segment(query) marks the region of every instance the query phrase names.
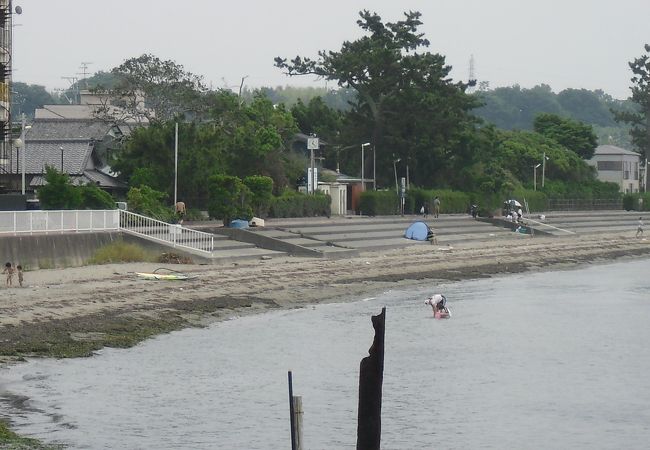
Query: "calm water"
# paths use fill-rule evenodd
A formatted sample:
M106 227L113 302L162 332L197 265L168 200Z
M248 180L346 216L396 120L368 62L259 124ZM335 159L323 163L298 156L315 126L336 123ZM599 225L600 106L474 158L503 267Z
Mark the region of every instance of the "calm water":
M240 318L199 330L186 330L159 337L127 350L106 349L94 358L71 360L39 360L1 371L0 390L29 397L30 411L12 412L21 433L83 449L289 449L287 369L294 373L294 394L304 397L304 440L308 449L355 449L358 364L373 340L370 316L387 307L382 449L572 448L647 448L650 441L650 259L590 267L586 269L525 275L391 291L372 299ZM428 293L439 291L446 293L454 316L450 321L435 321L423 302Z

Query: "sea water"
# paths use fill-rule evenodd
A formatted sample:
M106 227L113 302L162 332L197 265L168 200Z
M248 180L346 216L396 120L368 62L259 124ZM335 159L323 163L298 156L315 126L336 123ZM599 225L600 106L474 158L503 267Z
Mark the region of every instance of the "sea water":
M35 360L0 371L5 400L17 395L29 398L19 410L4 401L3 414L11 417L17 432L78 449L290 449L287 372L292 370L294 395L302 396L304 449L355 449L356 438L359 364L373 341L370 317L386 307L385 359L382 414L382 448L400 450L423 449L468 449L647 448L650 437L650 259L565 270L450 283L418 285L349 303L329 304L238 318L203 329L189 329L157 337L130 349L105 349L92 358L65 360ZM446 294L454 318L448 320L434 320L424 298L436 291Z

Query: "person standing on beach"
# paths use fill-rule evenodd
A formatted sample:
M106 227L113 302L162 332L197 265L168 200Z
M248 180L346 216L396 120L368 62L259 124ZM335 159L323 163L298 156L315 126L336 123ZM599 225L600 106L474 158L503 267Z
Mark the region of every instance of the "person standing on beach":
M6 286L12 286L13 283L13 279L14 269L11 263L12 262L7 262L3 271L4 274L6 274Z
M20 287L23 287L23 270L22 265L17 265L16 269L18 281Z
M437 218L438 218L440 210L440 201L438 196L435 196L434 201L433 199L434 217Z
M643 222L642 217L639 217L638 225L636 235L636 236L634 237L639 238L639 236L643 236Z

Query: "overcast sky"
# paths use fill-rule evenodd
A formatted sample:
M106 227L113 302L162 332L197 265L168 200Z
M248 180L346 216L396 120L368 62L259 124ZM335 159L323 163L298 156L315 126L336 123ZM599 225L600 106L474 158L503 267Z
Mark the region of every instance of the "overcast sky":
M192 0L13 0L13 4L22 6L23 14L14 18L14 81L45 85L49 90L68 87L70 82L62 77L80 76L82 63L87 61L89 74L102 70L107 71L129 58L147 53L179 63L187 70L202 76L213 88L237 86L245 75L245 86L313 85L324 86L326 82L294 77L290 79L273 66L273 57L316 56L318 50L339 50L343 41L353 40L362 34L356 23L360 9L376 11L386 23L401 20L406 9L423 13L421 30L431 42L430 51L442 54L453 67L452 75L455 80L468 78L470 56L474 54L476 78L480 81L488 81L491 87L518 85L528 88L545 82L556 92L566 88L601 89L617 98L628 98L630 74L627 62L643 53L643 45L650 42L650 0L634 0L358 0L250 0L246 1Z

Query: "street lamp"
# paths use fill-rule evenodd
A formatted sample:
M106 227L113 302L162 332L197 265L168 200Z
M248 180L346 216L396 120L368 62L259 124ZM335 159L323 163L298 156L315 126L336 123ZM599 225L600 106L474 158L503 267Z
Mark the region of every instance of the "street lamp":
M543 155L542 164L542 178L541 185L543 189L545 182L545 169L546 161L549 160L544 151Z
M26 118L24 113L22 113L21 118L21 133L19 138L14 141L15 146L17 151L17 162L20 155L21 175L21 191L22 195L25 195L25 173L26 175L25 156L26 151L25 142L25 130L31 128L31 126L26 126ZM21 150L22 148L22 151L19 156L18 154Z
M64 171L63 173L64 155L64 151L62 146L60 146L59 149L61 153L61 172L63 175Z
M536 169L540 167L541 165L541 163L538 164L533 166L534 170L534 189L536 192Z
M364 163L365 155L364 151L365 147L369 146L372 144L370 143L364 143L362 144L361 145L361 179L362 191L365 191L364 169Z
M395 179L396 190L396 194L399 195L399 189L397 176L396 167L396 163L400 161L401 159L402 158L398 158L393 160L394 171Z

